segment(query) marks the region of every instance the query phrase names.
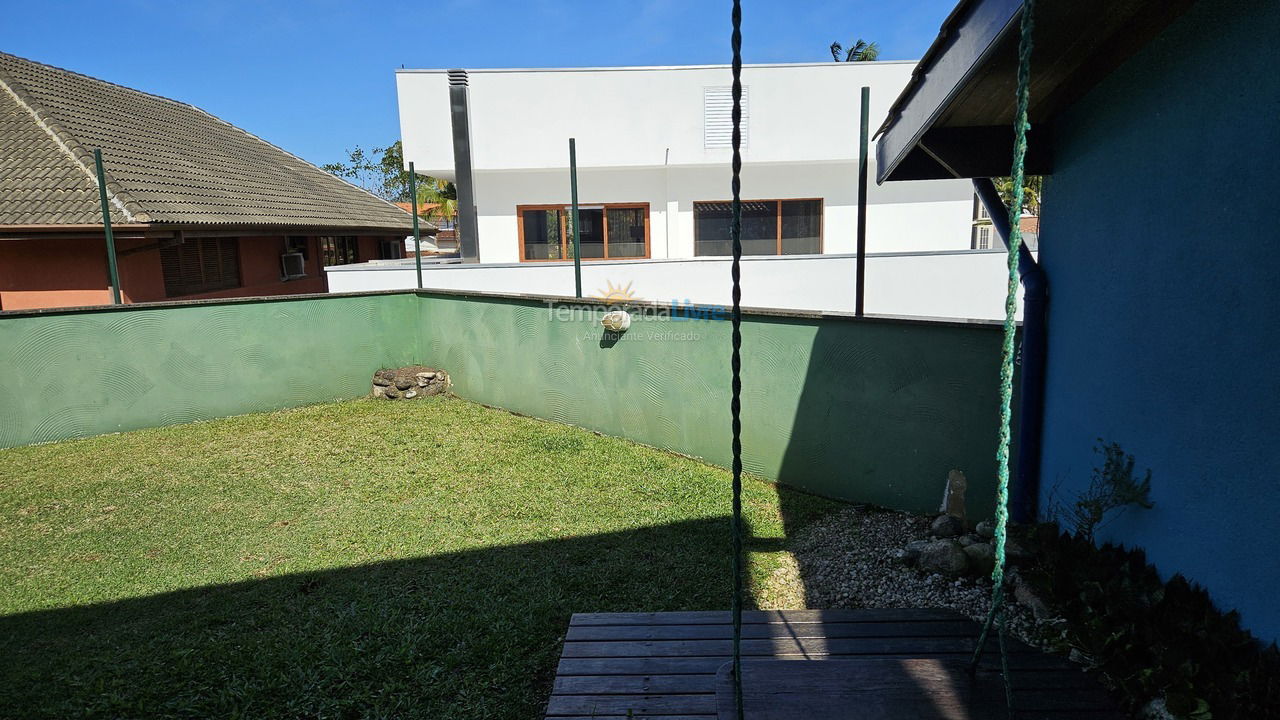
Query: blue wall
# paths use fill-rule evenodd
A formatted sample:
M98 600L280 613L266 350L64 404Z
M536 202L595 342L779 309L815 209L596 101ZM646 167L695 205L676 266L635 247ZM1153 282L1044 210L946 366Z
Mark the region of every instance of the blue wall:
M1273 0L1201 1L1082 99L1056 124L1054 173L1046 187L1040 257L1050 279L1050 346L1043 462L1042 509L1056 487L1058 498L1068 500L1086 486L1099 458L1091 451L1098 437L1117 442L1153 473L1154 510L1129 512L1106 527L1101 538L1142 546L1162 573L1180 572L1206 586L1222 609L1239 609L1247 626L1264 639L1280 638L1280 322L1280 69L1275 42L1280 33L1280 4Z

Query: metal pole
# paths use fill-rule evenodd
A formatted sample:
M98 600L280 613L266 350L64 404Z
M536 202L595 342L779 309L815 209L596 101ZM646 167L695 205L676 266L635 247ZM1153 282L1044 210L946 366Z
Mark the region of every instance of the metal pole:
M861 318L864 314L865 298L866 215L867 211L869 123L869 87L863 86L861 91L860 147L859 154L858 200L856 248L856 290L855 315Z
M122 304L121 292L114 239L110 220L109 203L106 188L101 149L94 149L94 155L97 177L100 193L100 201L105 238L108 265L109 279L112 291L113 304L118 305Z
M576 144L574 138L570 138L569 143L572 209L571 213L575 284L575 297L582 298L582 292L579 215L576 161Z
M409 161L409 187L412 198L413 232L415 245L415 257L417 284L418 289L423 289L420 233L418 211L418 201L416 191L416 175L413 162Z

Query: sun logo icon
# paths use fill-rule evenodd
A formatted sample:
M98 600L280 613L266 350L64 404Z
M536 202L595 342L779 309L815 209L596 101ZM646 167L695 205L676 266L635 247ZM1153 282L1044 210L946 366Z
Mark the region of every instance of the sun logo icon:
M597 291L596 297L609 302L618 303L636 300L638 297L633 290L633 283L629 282L624 286L620 285L616 285L611 281L607 281L606 288Z

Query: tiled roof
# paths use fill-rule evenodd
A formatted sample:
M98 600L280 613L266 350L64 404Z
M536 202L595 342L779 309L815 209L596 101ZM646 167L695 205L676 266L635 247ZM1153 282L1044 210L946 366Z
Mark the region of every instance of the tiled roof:
M101 218L92 149L102 149L113 222L268 225L407 230L412 218L401 209L195 107L0 52L0 225L97 224Z

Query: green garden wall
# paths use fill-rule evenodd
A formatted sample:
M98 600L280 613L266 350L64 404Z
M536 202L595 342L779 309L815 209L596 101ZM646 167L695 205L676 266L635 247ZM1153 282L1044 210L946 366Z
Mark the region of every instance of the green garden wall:
M941 501L944 479L951 468L964 469L969 479L969 513L986 518L994 506L995 445L1000 331L998 325L861 319L803 314L789 316L752 314L744 322L743 410L745 466L748 471L820 494L915 511L934 511ZM421 307L422 361L449 369L459 396L546 419L570 423L728 465L730 460L729 419L729 323L723 320L661 319L638 321L614 345L608 342L597 320L587 314L550 309L545 301L423 293Z
M407 364L415 355L416 298L411 294L237 300L7 315L0 318L0 448L226 416L359 396L368 392L371 374L381 366Z
M595 306L579 313L535 299L434 293L376 293L132 306L48 313L18 313L0 316L0 448L364 396L376 368L420 362L448 369L460 397L633 440L729 465L729 322L709 319L640 319L615 343L602 333ZM747 315L744 324L744 467L753 473L825 495L924 512L938 507L947 471L958 467L969 476L970 513L985 518L992 508L1000 330L995 325L836 317L809 313Z

